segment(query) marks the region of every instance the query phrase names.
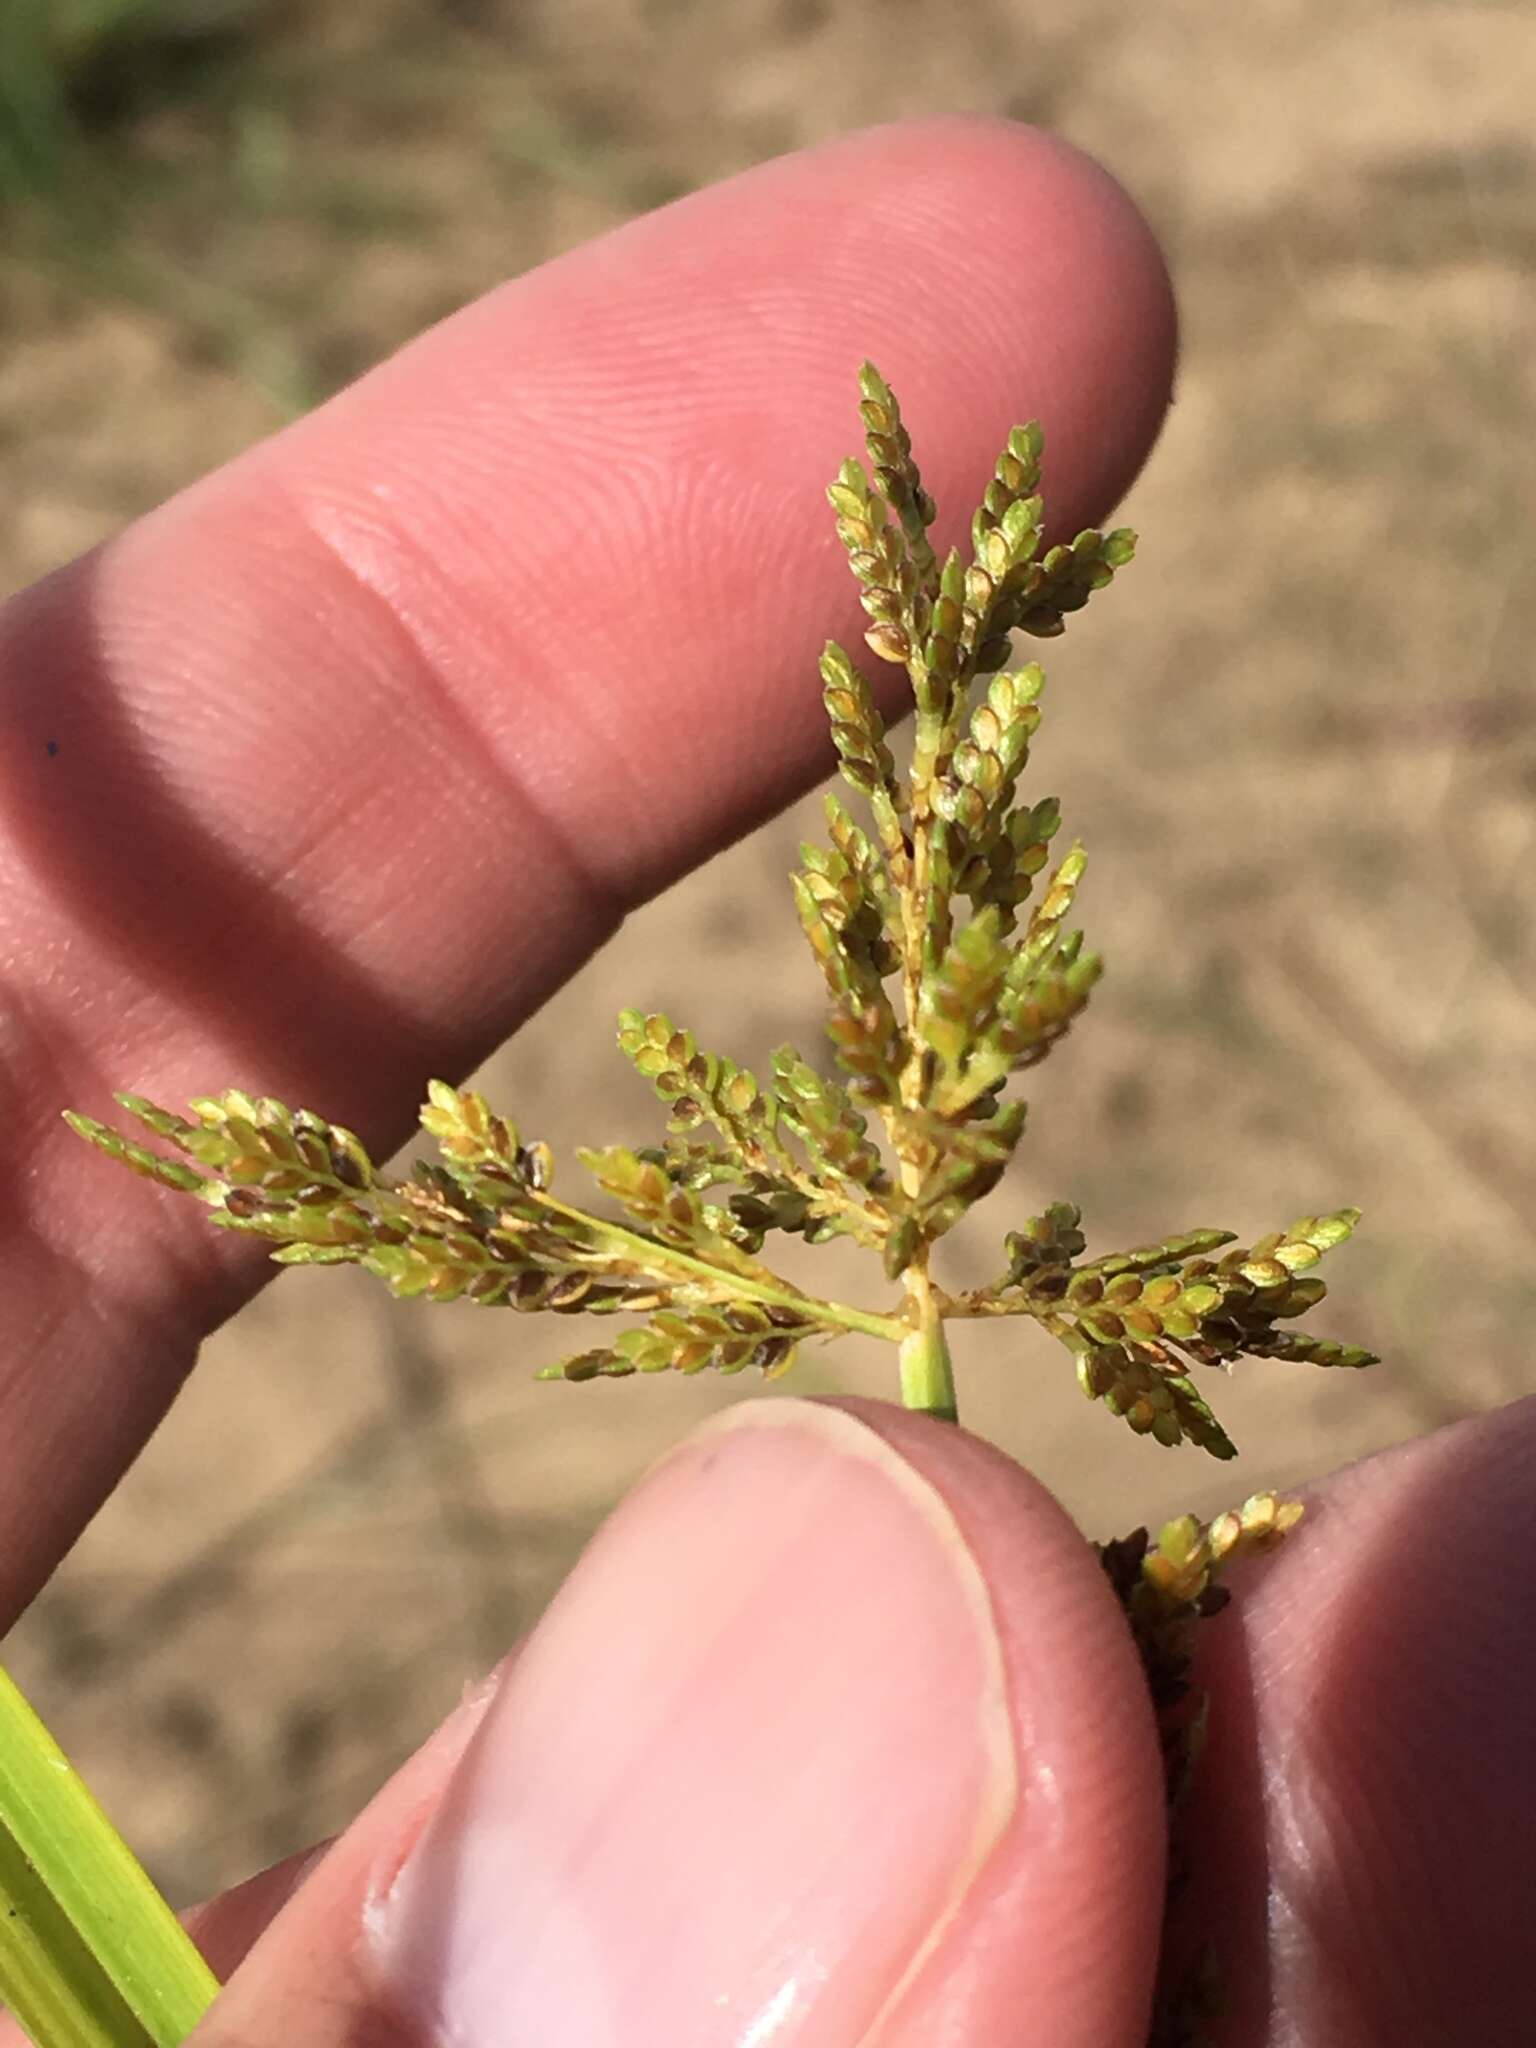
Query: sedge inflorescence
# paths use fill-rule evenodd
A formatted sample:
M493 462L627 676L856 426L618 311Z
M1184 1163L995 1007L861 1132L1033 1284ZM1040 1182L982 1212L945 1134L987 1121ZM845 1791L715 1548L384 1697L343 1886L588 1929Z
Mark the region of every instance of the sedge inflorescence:
M623 1013L618 1045L668 1108L658 1145L586 1149L579 1157L617 1214L556 1195L551 1155L473 1091L433 1081L420 1120L439 1152L399 1182L381 1175L355 1134L317 1114L232 1088L175 1113L131 1094L117 1100L169 1153L73 1112L76 1130L125 1165L203 1201L217 1225L271 1239L280 1264L360 1264L404 1297L630 1319L618 1335L575 1351L544 1375L579 1381L655 1370L784 1373L801 1346L855 1329L896 1343L908 1405L954 1414L947 1323L999 1314L1027 1318L1068 1351L1085 1394L1157 1442L1234 1452L1197 1382L1197 1369L1255 1356L1355 1368L1371 1354L1297 1328L1326 1290L1313 1268L1355 1225L1356 1210L1307 1217L1244 1247L1229 1230L1192 1229L1128 1251L1089 1256L1077 1208L1060 1201L1005 1235L1003 1269L991 1287L952 1295L932 1274L933 1248L1000 1180L1026 1129L1016 1078L1045 1059L1085 1008L1103 966L1072 921L1086 857L1077 843L1052 860L1062 815L1055 797L1020 797L1046 681L1038 662L1014 666L1015 635L1051 639L1132 559L1135 537L1123 529L1045 546L1039 426L1010 432L972 523L969 548L938 557L928 537L935 515L890 386L867 364L859 377L868 462L848 460L827 492L866 615L868 650L906 672L914 709L909 760L899 767L869 678L836 642L821 657L823 695L841 776L864 808L862 824L836 794L826 796L826 844L804 846L792 884L799 920L826 985L829 1066L781 1047L763 1081L661 1014ZM865 1246L901 1295L881 1307L818 1298L773 1269L764 1254L775 1233Z

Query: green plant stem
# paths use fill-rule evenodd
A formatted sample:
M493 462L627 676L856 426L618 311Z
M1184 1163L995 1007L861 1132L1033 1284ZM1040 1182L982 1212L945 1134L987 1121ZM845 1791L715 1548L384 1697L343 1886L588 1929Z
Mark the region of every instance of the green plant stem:
M938 1313L945 1319L971 1319L975 1318L1024 1315L1040 1320L1059 1304L1044 1303L1025 1294L996 1295L970 1294L955 1296L935 1288L934 1292Z
M540 1204L621 1245L635 1249L649 1268L661 1263L701 1277L728 1294L794 1310L809 1321L845 1329L900 1344L907 1340L910 1326L899 1318L805 1295L784 1282L760 1281L722 1268L606 1219L596 1218L541 1190L533 1196Z
M905 1270L904 1279L912 1321L899 1348L899 1370L903 1405L953 1423L958 1419L954 1379L949 1351L935 1292L930 1283L924 1255Z
M42 2048L174 2048L192 2031L217 1993L217 1981L179 1922L8 1674L0 1668L0 1997Z

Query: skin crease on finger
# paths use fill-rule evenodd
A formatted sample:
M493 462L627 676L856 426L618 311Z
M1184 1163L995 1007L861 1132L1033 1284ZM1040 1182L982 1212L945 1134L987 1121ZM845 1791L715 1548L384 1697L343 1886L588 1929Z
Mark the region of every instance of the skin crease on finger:
M15 601L0 615L0 669L17 729L59 735L58 758L20 744L0 756L0 1058L10 1156L0 1182L0 1266L13 1348L0 1368L0 1621L23 1606L151 1430L206 1332L265 1276L259 1255L207 1232L198 1213L106 1171L58 1123L65 1104L102 1114L114 1086L170 1100L233 1082L324 1108L385 1152L403 1136L426 1075L462 1073L514 1028L631 906L814 779L828 765L813 659L827 630L856 634L857 611L816 505L846 445L854 367L874 353L899 386L952 525L1015 419L1038 414L1049 432L1051 506L1061 529L1104 513L1141 463L1168 400L1175 334L1167 278L1148 228L1111 179L1061 143L1000 121L934 120L854 136L691 197L510 285L447 322L322 409Z

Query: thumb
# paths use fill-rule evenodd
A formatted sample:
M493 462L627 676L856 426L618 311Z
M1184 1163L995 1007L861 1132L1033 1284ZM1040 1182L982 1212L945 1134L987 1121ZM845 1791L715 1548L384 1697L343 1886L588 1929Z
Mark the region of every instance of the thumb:
M1139 2048L1145 2029L1161 1904L1162 1790L1155 1736L1134 1652L1087 1544L1029 1475L965 1432L873 1404L782 1400L740 1406L695 1434L651 1471L595 1538L548 1615L459 1734L438 1736L331 1850L266 1930L195 2037L196 2048L282 2038L286 2048L551 2048L986 2048L1026 2030L1063 2048Z

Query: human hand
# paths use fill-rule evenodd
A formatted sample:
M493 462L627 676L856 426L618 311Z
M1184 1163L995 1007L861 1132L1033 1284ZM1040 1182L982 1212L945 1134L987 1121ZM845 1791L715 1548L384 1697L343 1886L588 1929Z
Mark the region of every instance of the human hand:
M1 1386L0 1611L18 1611L141 1444L207 1331L263 1276L258 1260L147 1194L132 1203L55 1124L62 1103L95 1109L123 1076L169 1100L225 1071L334 1111L388 1150L430 1070L462 1071L509 1032L631 905L809 781L820 762L821 706L802 687L844 572L803 514L804 483L842 453L848 366L876 348L924 426L925 463L941 499L956 502L1015 416L1038 412L1051 434L1053 503L1069 531L1107 506L1137 466L1167 400L1173 333L1164 276L1143 225L1102 175L1050 142L993 123L928 123L855 138L691 199L493 294L313 416L14 603L0 623L0 658L29 748L8 758L8 1030L16 1158L2 1248L15 1351ZM1015 2038L1141 2047L1158 1925L1161 1795L1153 1737L1130 1646L1087 1548L1031 1480L964 1434L883 1409L777 1403L689 1441L630 1497L498 1686L441 1730L282 1907L199 2035L208 2046L288 2035L296 2048L435 2039L566 2048L802 2044L991 2048ZM1237 1990L1233 2042L1495 2039L1516 1966L1513 1806L1533 1673L1519 1612L1516 1464L1527 1408L1349 1475L1226 1628L1198 1857L1224 1901L1211 1926ZM293 1887L289 1870L214 1908L205 1938L232 1960ZM1451 1709L1466 1682L1488 1690L1474 1749ZM1398 1845L1444 1841L1462 1892L1436 1898L1438 1863ZM887 278L928 279L894 335ZM1262 1917L1266 1865L1283 1879L1269 1946ZM1457 1552L1482 1545L1474 1617ZM1457 1514L1401 1522L1451 1486ZM42 752L43 730L67 732L66 774ZM1361 1783L1363 1823L1350 1833L1341 1792ZM1406 1783L1421 1751L1435 1792Z

